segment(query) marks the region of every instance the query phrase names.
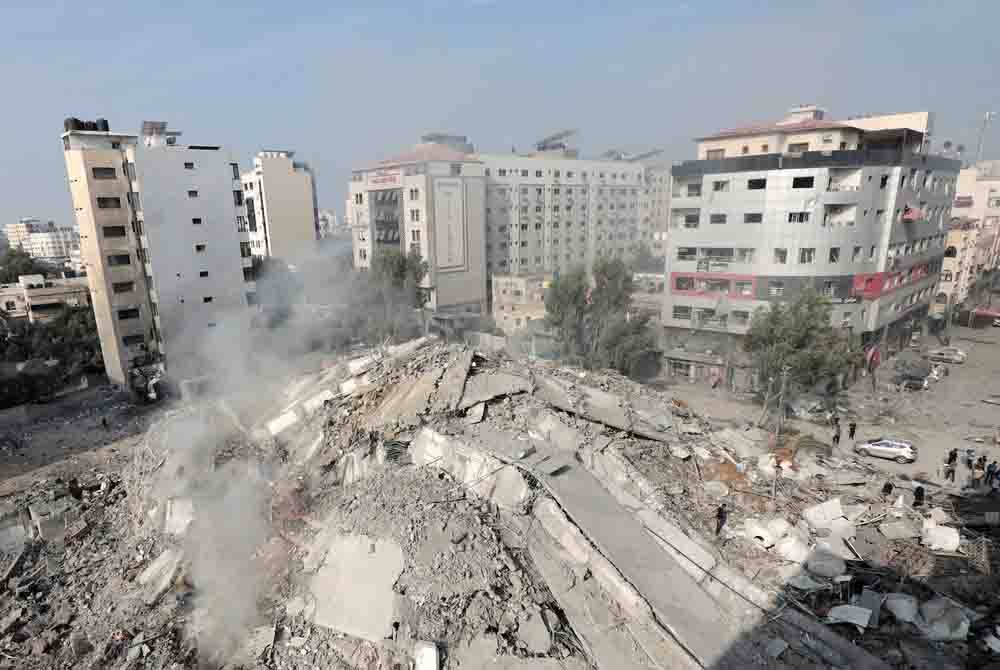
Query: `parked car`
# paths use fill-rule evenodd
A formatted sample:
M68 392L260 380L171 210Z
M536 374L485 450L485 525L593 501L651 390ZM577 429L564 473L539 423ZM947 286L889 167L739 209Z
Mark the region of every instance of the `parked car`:
M992 326L995 327L1000 327L1000 318L995 318L992 322Z
M862 456L866 456L890 459L902 464L911 463L917 460L917 449L909 442L887 438L878 438L857 443L854 447L854 451Z
M931 350L926 354L929 361L960 364L965 362L967 355L964 351L956 347L944 347Z

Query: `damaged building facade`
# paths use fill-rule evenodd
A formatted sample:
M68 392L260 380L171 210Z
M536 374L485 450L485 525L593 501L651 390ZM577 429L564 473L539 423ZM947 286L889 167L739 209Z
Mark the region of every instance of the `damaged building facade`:
M755 309L777 301L788 301L808 286L832 303L832 324L866 343L883 342L899 347L927 314L944 255L946 233L960 162L929 152L934 116L927 112L828 121L822 108L807 106L794 108L779 122L724 131L696 139L698 158L673 166L668 260L669 282L663 305L663 322L672 335L695 342L694 333L734 336L745 334Z
M253 277L245 273L252 263L245 223L246 214L238 165L234 157L219 146L178 144L180 132L168 130L164 122L144 122L140 135L110 131L107 121L89 122L67 119L62 139L70 192L81 236L81 252L85 262L107 376L116 384L130 385L130 369L152 363L168 365L170 374L179 379L200 374L203 363L197 353L198 343L223 318L248 319L246 307L255 294Z
M282 150L260 151L255 157L253 169L241 174L247 212L246 224L252 254L256 257L273 256L290 262L302 255L314 251L320 233L314 175L308 164L294 159L294 152Z

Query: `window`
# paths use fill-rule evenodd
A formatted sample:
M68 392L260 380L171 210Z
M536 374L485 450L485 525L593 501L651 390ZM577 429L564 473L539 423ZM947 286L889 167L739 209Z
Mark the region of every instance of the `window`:
M240 207L244 205L244 198L242 190L234 190L233 193L234 206Z
M706 160L719 160L725 157L725 149L715 149L713 150L708 150L706 154Z
M363 193L356 193L354 196L354 203L358 205L364 204L363 203Z
M784 295L784 282L777 280L771 280L768 284L768 292L770 296L775 297L780 297Z
M675 290L689 291L694 290L694 277L677 277L675 281Z
M774 264L787 264L787 249L783 248L774 248Z
M185 162L184 164L184 168L188 170L192 170L195 168L195 164L192 162ZM235 175L234 178L236 178Z
M536 170L535 175L536 178L540 178L544 175L543 174L542 170ZM540 188L539 191L541 190Z
M762 153L767 153L769 150L769 145L767 144L762 144L760 149Z
M112 143L111 141L111 148L114 150L120 150L121 146L121 143L117 141L113 141Z
M213 297L211 296L204 296L202 300L204 304L205 303L212 303L213 301Z
M882 175L880 179L880 189L885 189L887 186L889 178L889 175L885 174L887 175Z
M189 190L188 189L187 194L189 198L196 198L200 195L199 194L197 190Z
M751 248L737 248L737 262L753 263L755 258L755 249Z
M792 143L788 145L788 153L798 153L807 152L809 149L809 143L807 142L805 143Z
M554 178L559 178L560 176L560 171L558 170L554 170L553 173Z
M687 184L687 197L700 197L702 191L700 183L695 184Z
M239 168L237 163L232 163L230 164L232 171L234 181L235 180L239 180L240 178Z
M691 247L678 247L677 252L677 260L681 261L690 260L696 260L698 253L697 248Z
M814 177L811 176L807 177L797 177L793 178L792 187L794 189L813 188L814 184Z
M852 262L860 262L862 258L862 246L854 246L852 256Z
M763 218L763 214L758 212L759 213L744 213L744 223L753 224L762 223Z
M699 224L699 214L686 214L684 218L684 228L697 228Z
M743 145L745 146L742 146L741 153L745 155L749 153L749 148L747 145Z
M753 179L749 179L747 182L747 190L764 190L766 187L767 178L757 178Z
M205 252L206 248L206 244L196 244L195 247L195 252L200 253Z
M92 175L94 180L112 180L116 178L116 170L111 167L94 167L92 170Z
M196 218L192 218L192 224L195 225L201 225L202 223L202 218L198 217L194 217ZM241 218L243 217L239 217L237 218Z
M810 217L810 212L806 211L802 211L798 212L789 212L788 217L788 223L805 223L809 221Z
M121 205L120 198L116 197L96 197L97 207L100 209L120 209Z
M420 211L417 209L410 209L410 222L420 222Z
M144 344L145 340L144 335L140 334L134 335L128 335L123 337L122 340L123 344L127 347L135 346Z
M840 247L831 247L829 251L828 261L831 263L839 263L840 259Z
M502 168L498 169L498 176L501 177L507 177L506 173L507 173L506 169Z
M129 308L127 309L122 309L118 310L117 314L119 320L124 320L135 319L139 318L139 308Z
M199 272L199 277L203 278L207 278L209 276L209 272L204 270Z
M680 320L691 320L692 309L690 306L680 305L674 305L672 312L672 318Z
M726 224L726 214L720 214L714 213L710 215L710 224Z
M418 200L419 198L419 189L415 188L411 188L410 190L409 188L409 199L412 200Z
M871 246L869 252L869 260L874 260L876 257L876 248L875 246Z
M105 238L122 238L126 236L126 230L124 226L103 226L103 234Z
M823 295L829 297L834 297L836 294L836 281L828 280L824 282L822 292Z
M462 167L460 163L452 163L450 166L450 176L460 176L462 172L461 171Z
M723 180L721 181L713 181L713 192L729 192L729 180Z
M131 258L129 254L117 254L113 255L108 255L108 266L116 266L131 265Z
M9 312L14 312L17 308L16 303L13 301L5 301L5 310Z
M735 291L738 296L752 296L753 292L753 282L749 280L737 280L735 283Z
M124 282L113 282L112 287L113 293L118 294L129 293L134 291L135 286L134 282L130 281Z
M521 177L523 177L525 178L529 176L529 171L527 170L521 170L520 173Z
M816 252L816 248L801 248L799 255L799 264L812 264L815 260Z

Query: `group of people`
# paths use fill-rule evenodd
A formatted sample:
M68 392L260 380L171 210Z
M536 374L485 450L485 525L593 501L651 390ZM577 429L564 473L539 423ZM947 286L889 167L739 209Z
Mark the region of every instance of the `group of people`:
M968 448L965 455L964 462L971 474L969 483L972 488L978 488L984 485L995 489L1000 488L1000 466L996 460L987 463L987 455L981 455L976 459L974 450ZM945 479L955 482L957 464L960 451L954 447L949 453L945 463Z
M841 425L839 416L834 415L832 419L834 428L833 443L835 447L839 445L841 438ZM854 440L856 435L857 423L852 420L848 425L848 440Z

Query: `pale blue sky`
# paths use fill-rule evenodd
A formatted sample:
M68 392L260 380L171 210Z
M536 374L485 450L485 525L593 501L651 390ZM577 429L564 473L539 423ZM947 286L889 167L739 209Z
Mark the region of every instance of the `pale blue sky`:
M579 128L583 152L663 147L672 161L693 157L692 136L744 123L775 118L795 103L816 102L838 117L868 112L934 110L938 142L948 138L974 149L979 121L987 110L1000 111L1000 1L952 1L807 3L695 2L638 2L443 0L421 3L283 2L250 7L228 2L115 2L31 3L0 0L0 81L3 85L0 223L32 214L70 224L71 211L59 138L63 117L109 118L113 129L135 132L143 119L166 120L192 143L220 143L235 149L244 167L259 148L291 148L317 171L320 205L341 212L349 169L395 153L429 130L467 134L481 150L524 149L541 136L562 128ZM1000 157L1000 122L987 137L987 157Z

